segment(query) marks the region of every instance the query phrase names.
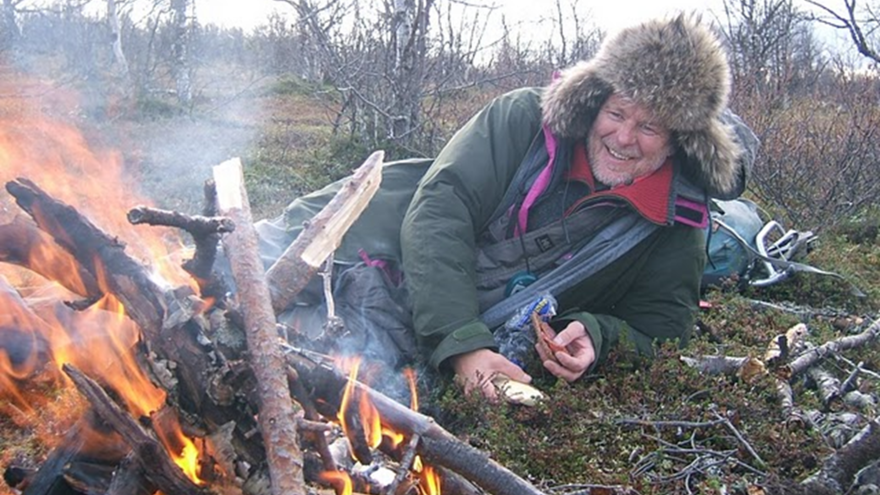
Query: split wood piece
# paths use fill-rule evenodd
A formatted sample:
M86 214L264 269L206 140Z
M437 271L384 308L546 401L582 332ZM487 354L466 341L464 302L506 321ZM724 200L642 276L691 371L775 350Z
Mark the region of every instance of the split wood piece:
M129 222L136 225L141 224L156 225L181 228L192 236L196 247L193 259L184 264L184 268L196 278L204 280L208 279L216 257L217 247L221 234L232 232L235 228L235 224L230 218L213 216L192 216L177 212L157 209L144 206L138 206L130 210L127 215Z
M76 294L89 298L98 298L103 294L93 276L81 267L77 260L45 233L39 230L35 224L18 215L11 223L0 226L0 261L21 266L49 280L57 282L67 289Z
M859 334L843 337L813 348L800 355L788 364L791 378L798 377L807 371L807 370L827 357L838 354L842 351L860 347L876 341L880 333L880 318L870 324L869 327Z
M345 233L367 206L380 186L384 152L380 150L370 155L335 196L318 214L313 217L294 241L268 271L266 276L272 295L272 307L276 313L280 313L290 305L315 274L328 255L337 249Z
M238 303L243 316L250 364L256 380L259 405L258 423L265 448L272 489L274 495L284 495L306 493L303 472L303 457L298 444L298 433L294 418L294 410L287 381L286 366L278 340L275 316L258 249L257 234L252 222L250 207L244 186L243 170L239 159L232 159L214 167L213 172L216 186L218 213L231 218L236 223L236 230L223 240L237 288Z
M802 482L806 493L847 493L850 486L853 482L856 474L863 468L880 457L880 424L877 417L868 423L861 431L842 447L824 461L819 471Z
M407 436L419 435L421 439L417 448L424 461L429 464L446 468L460 475L492 494L501 495L541 495L542 493L529 483L493 460L488 455L461 441L440 426L431 418L406 407L387 396L355 380L354 385L357 396L369 399L379 413L382 424ZM322 414L327 417L335 417L338 411L343 391L349 379L328 365L319 365L302 355L291 353L287 355L289 363L296 368L299 375L310 387Z
M124 439L132 449L150 483L167 495L209 494L213 492L199 486L185 476L181 470L173 461L162 445L148 433L126 412L122 410L96 382L85 375L72 365L66 364L61 368L71 379L80 393L87 399L97 415Z

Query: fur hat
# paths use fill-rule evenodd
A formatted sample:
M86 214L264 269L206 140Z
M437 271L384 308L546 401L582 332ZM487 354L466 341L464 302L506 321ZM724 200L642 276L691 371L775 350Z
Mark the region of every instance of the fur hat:
M731 83L730 69L723 47L711 30L702 24L699 16L682 14L668 20L653 20L623 30L605 41L596 55L565 70L545 91L542 103L543 119L553 132L563 138L581 139L587 136L600 108L611 94L616 93L644 106L653 112L658 121L672 131L673 142L683 156L684 174L711 193L728 191L736 186L740 148L735 139L735 132L720 120L722 111L726 105Z

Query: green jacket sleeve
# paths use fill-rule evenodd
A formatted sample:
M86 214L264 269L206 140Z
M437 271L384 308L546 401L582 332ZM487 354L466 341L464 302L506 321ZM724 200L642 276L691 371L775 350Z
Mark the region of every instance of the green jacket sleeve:
M553 322L554 329L560 330L570 321L577 320L584 324L592 340L597 353L597 359L588 372L607 359L608 353L617 346L623 345L640 356L653 357L655 343L677 339L682 346L688 342L694 323L699 301L699 285L706 259L704 237L702 230L681 225L662 229L646 248L619 261L629 265L626 269L613 265L603 270L595 280L587 280L586 284L602 285L617 274L623 274L605 290L616 294L614 301L595 312L583 309L591 306L588 300L583 305L562 315Z
M480 321L476 287L476 236L497 207L541 124L540 91L535 89L524 89L509 93L495 99L458 131L440 153L418 187L404 219L401 231L402 261L412 305L415 331L423 352L434 367L439 368L451 356L477 349L495 346L490 330Z

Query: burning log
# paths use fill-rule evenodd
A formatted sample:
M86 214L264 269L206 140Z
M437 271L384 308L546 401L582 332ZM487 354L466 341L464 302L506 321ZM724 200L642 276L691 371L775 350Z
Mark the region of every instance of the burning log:
M264 457L260 439L248 437L245 433L255 428L253 411L239 403L237 390L253 390L252 377L235 364L243 349L236 347L237 337L225 335L235 332L220 320L211 321L199 315L203 304L186 289L173 291L162 287L144 267L125 253L123 245L100 230L70 207L52 198L31 182L23 180L7 183L7 189L35 220L39 228L45 231L70 253L79 264L90 273L101 275L108 292L123 302L127 314L140 328L143 346L137 354L141 368L168 393L167 402L179 411L183 419L193 424L200 424L206 431L214 431L231 422L235 427L231 442L242 465L258 466ZM207 335L225 343L221 352ZM256 471L241 476L260 476Z
M186 477L171 459L161 444L134 421L129 414L116 405L101 387L74 367L66 364L62 369L73 381L80 393L84 395L100 417L124 438L135 453L135 458L142 467L146 478L156 487L168 495L208 494L213 492L199 486Z
M108 236L69 206L53 199L35 184L23 178L5 184L7 191L15 197L18 205L32 216L39 228L52 236L54 240L77 260L78 264L92 274L106 273L106 290L120 298L131 316L151 339L161 337L161 325L165 320L165 311L164 291L149 277L146 270L124 252L124 247L119 241Z
M50 280L55 281L74 293L91 298L98 298L102 293L93 276L81 267L74 257L65 251L35 225L17 215L11 223L0 226L0 261L21 266ZM58 261L46 262L50 258Z
M305 493L302 456L298 443L298 434L294 420L294 411L287 382L286 369L275 328L276 323L268 288L257 249L257 235L252 223L249 202L244 188L241 164L238 159L228 161L214 168L218 207L221 213L232 218L238 227L233 235L226 237L225 244L238 290L239 305L243 314L251 367L256 378L260 403L258 419L268 462L274 495Z
M305 227L297 238L267 272L266 278L272 293L272 305L276 313L280 313L289 306L317 272L322 263L339 245L344 234L366 207L379 187L381 180L381 171L384 155L383 151L375 151L355 172L351 178L330 202Z
M497 463L482 452L461 441L440 426L431 418L409 409L385 395L354 380L354 387L361 400L369 400L377 411L383 424L409 437L417 434L420 438L417 448L418 453L430 464L444 467L462 476L490 493L500 495L542 495L540 491L523 479ZM332 417L339 411L344 388L349 384L349 379L325 364L317 363L305 356L292 353L287 355L289 363L296 368L299 375L312 386L316 405L321 404L323 416Z

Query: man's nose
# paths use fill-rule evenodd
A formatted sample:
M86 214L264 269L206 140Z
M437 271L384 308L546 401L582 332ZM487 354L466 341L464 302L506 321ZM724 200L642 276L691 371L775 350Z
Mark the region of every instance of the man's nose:
M635 144L637 135L636 130L636 125L625 121L618 129L616 133L616 137L620 145L627 146Z

